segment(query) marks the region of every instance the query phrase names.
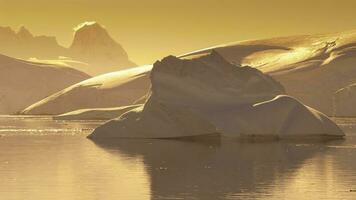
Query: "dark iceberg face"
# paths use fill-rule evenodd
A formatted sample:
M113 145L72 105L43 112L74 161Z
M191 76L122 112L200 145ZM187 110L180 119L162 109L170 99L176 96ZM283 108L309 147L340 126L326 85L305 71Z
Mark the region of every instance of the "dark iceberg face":
M258 70L250 67L243 67L234 65L228 62L217 53L214 50L211 54L201 57L189 60L184 60L171 56L165 58L161 61L156 62L152 71L151 77L152 87L152 98L157 98L159 102L164 102L170 104L175 104L186 105L190 107L220 107L226 105L249 104L271 99L277 95L285 93L283 87L269 76L264 74Z

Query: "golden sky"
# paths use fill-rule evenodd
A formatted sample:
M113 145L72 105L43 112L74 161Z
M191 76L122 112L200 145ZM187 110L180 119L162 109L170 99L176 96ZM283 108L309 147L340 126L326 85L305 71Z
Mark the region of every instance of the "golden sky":
M96 21L104 25L110 33L127 51L131 59L139 64L151 63L169 54L177 55L201 48L234 41L288 35L338 31L356 29L356 0L350 0L0 0L0 26L10 26L17 29L20 25L25 25L35 34L56 35L60 44L67 46L71 43L73 32L73 27L84 21Z

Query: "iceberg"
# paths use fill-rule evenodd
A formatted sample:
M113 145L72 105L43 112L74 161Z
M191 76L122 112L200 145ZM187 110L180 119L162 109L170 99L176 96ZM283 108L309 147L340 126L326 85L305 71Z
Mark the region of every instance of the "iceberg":
M280 138L294 136L343 136L343 132L325 115L303 104L294 98L284 95L284 88L269 76L256 69L234 65L228 62L214 50L211 54L192 59L184 60L171 56L155 63L150 76L152 85L148 99L145 104L122 115L118 118L110 121L94 130L94 132L88 137L92 139L109 138L179 138L184 137L217 134L228 137L259 136L275 136Z

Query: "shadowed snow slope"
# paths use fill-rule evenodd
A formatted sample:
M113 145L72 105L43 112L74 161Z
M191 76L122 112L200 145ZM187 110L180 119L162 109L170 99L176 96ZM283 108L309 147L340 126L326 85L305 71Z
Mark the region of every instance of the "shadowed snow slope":
M82 72L69 68L52 65L29 62L12 58L6 56L0 55L0 114L13 114L42 99L69 86L86 79L90 77Z
M152 86L150 96L145 105L124 114L118 118L98 127L89 137L93 139L100 138L172 138L219 133L225 136L230 136L234 137L247 135L260 136L276 136L280 137L332 135L343 136L342 131L330 120L326 116L315 110L304 105L292 97L281 95L284 91L280 85L270 77L255 69L248 67L241 67L233 65L224 60L218 53L212 52L211 54L189 60L182 60L172 56L167 57L161 61L155 63L151 75Z
M98 108L105 108L125 106L133 104L138 99L147 94L150 86L149 73L152 67L151 65L148 65L106 74L95 77L76 84L46 98L36 103L25 109L22 113L25 114L42 114L57 115L81 109Z
M283 138L305 136L343 136L341 129L325 115L314 109L304 105L292 97L284 95L280 95L271 100L259 103L253 105L210 113L211 120L216 126L219 132L221 132L228 136L234 136L237 132L242 136L246 135L261 136L277 136Z
M180 57L188 59L208 53L213 49L220 53L227 60L236 64L252 66L264 72L269 74L284 86L288 94L297 98L306 104L316 108L329 115L332 115L332 101L334 93L340 89L356 82L356 31L322 35L315 35L295 36L252 41L245 41L206 49L187 54Z
M114 108L105 108L83 109L67 113L53 117L53 119L58 120L107 120L119 117L120 116L126 112L139 107L141 104L136 105L126 106Z

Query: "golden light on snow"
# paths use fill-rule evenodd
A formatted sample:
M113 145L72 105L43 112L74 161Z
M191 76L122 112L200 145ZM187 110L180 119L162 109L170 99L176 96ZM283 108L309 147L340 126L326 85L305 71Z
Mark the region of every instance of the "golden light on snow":
M74 26L74 31L76 31L86 26L94 25L94 24L98 22L92 21L87 21L85 22L84 22L80 24L75 27Z

